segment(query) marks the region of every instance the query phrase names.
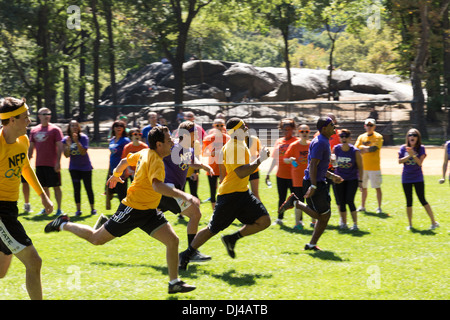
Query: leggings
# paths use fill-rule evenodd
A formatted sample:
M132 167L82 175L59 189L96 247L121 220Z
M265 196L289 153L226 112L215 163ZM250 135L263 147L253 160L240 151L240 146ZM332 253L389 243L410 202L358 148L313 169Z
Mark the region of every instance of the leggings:
M355 196L358 188L358 180L356 179L354 180L345 180L339 184L335 184L334 187L335 195L338 201L340 212L346 212L346 205L348 205L350 212L356 211L356 207L354 201Z
M293 191L292 180L290 179L286 179L278 177L277 178L277 188L279 199L278 203L278 207L279 209L286 199L288 189L290 189L291 193L295 191ZM278 217L279 219L283 219L284 215L285 214L279 214Z
M216 201L216 196L217 182L219 178L219 176L213 176L207 175L208 178L210 190L210 201L213 203L217 202Z
M423 180L422 182L408 183L402 183L404 192L405 194L407 203L407 207L412 207L413 203L413 196L412 192L413 186L414 186L416 193L416 194L419 199L419 200L423 206L427 205L428 203L425 198L425 188Z
M81 181L82 179L88 196L89 202L90 204L94 204L94 195L92 187L92 171L69 170L72 180L74 192L75 203L80 203L81 201Z

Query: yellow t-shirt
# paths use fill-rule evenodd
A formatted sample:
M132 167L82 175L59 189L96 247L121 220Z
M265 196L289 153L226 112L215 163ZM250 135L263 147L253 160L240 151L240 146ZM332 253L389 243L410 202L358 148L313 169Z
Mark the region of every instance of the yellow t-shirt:
M256 136L250 136L250 140L249 149L251 157L251 161L254 161L259 156L259 152L261 148L261 144L260 139ZM259 166L258 168L253 172L258 172L259 170Z
M380 167L380 150L383 144L383 136L375 131L371 137L366 133L360 135L357 140L354 146L359 149L362 146L376 146L379 148L374 152L366 153L362 154L363 169L370 171L377 171L381 170Z
M233 139L230 139L222 148L223 159L222 160L224 165L226 169L226 175L223 181L219 186L218 191L218 195L228 194L235 192L244 192L248 190L249 175L242 179L238 177L234 171L237 168L245 164L249 164L250 158L250 154L249 150L244 142Z
M136 153L130 154L127 157L128 165L136 167L134 180L129 188L128 188L126 197L122 201L123 204L138 210L156 209L161 199L162 195L154 190L152 185L154 178L164 183L165 177L165 172L163 160L154 150L148 149L144 149Z
M17 138L15 143L11 144L7 144L3 134L3 129L0 129L0 201L18 201L21 181L21 175L23 175L25 179L32 187L39 196L44 192L30 164L28 157L29 140L26 134Z

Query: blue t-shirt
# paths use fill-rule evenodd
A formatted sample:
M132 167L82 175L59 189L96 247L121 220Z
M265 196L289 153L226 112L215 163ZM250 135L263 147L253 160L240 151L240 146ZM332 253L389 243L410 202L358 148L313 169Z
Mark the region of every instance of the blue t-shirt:
M337 144L334 149L334 153L336 156L336 163L337 165L334 173L341 177L345 180L356 180L359 176L358 167L356 163L356 153L359 149L350 144L349 145L349 151L342 151L342 144Z
M150 124L146 126L142 129L142 136L145 140L146 144L149 145L148 140L148 134L153 127ZM156 126L161 126L160 124L156 124Z
M125 137L121 137L116 143L114 137L110 139L109 145L109 149L111 153L110 156L110 170L113 170L119 163L121 159L124 146L132 141L129 138Z
M422 169L423 168L414 161L413 157L409 157L407 162L404 163L402 175L402 183L408 183L423 182L424 180ZM406 150L406 145L402 145L399 151L399 159L404 157L408 155L408 153ZM425 147L422 145L417 153L415 150L414 152L418 158L425 154Z
M326 174L330 163L331 151L330 146L329 139L324 136L325 135L320 134L312 140L309 148L308 161L308 166L305 171L305 175L304 180L310 180L309 170L310 170L311 159L316 159L320 160L320 161L317 167L317 175L316 180L317 182L326 181Z
M187 174L190 164L192 164L194 159L194 149L192 148L184 149L179 143L175 143L172 149L171 155L167 156L163 159L166 174L164 183L170 183L174 184L177 189L182 189L186 182Z
M76 143L72 141L70 148L70 153L69 170L90 171L92 170L92 165L90 161L89 155L86 153L85 155L81 155L79 151ZM79 141L84 149L88 149L89 145L89 139L87 135L80 133L79 136ZM68 136L65 136L62 141L63 144L66 144L66 140L68 139Z

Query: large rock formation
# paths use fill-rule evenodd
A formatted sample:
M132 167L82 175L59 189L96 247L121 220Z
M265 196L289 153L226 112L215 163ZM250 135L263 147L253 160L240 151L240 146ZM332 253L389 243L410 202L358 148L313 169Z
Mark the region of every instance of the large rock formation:
M239 102L245 97L259 101L286 101L287 71L283 68L262 68L243 63L212 60L195 60L184 63L185 81L184 100L213 99L220 101L226 101L225 91L228 87L231 92L231 100ZM148 65L136 72L128 75L117 84L118 90L118 104L123 105L150 105L157 102L173 102L174 90L174 78L171 65L157 62ZM349 91L370 95L370 99L377 100L412 100L412 86L402 83L400 78L396 76L337 70L333 72L333 85L340 90ZM328 92L328 80L329 72L325 70L305 69L294 68L291 70L293 91L291 100L315 99ZM109 86L102 95L101 100L103 105L111 105L111 90Z

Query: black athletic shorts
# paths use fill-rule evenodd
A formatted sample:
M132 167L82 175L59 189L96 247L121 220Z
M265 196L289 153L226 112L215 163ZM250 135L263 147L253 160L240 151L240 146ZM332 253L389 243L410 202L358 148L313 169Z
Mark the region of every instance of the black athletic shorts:
M42 186L47 188L52 187L57 187L61 186L61 176L60 172L55 172L54 167L44 166L37 166L36 169L36 175L39 181Z
M269 215L263 204L249 190L244 192L236 192L217 196L217 200L213 214L213 215L208 225L209 230L215 234L229 227L236 218L243 224L253 224L256 220L265 215Z
M18 220L18 211L17 202L5 201L0 201L0 251L7 255L20 253L18 252L29 246L33 244L31 240L26 233L22 225Z
M259 173L259 171L257 171L253 173L249 176L249 181L253 180L258 179L260 178Z
M111 234L116 237L120 237L137 228L139 228L151 236L151 235L168 222L162 212L155 209L141 210L134 209L121 203L116 212L104 225L105 229Z
M159 209L163 212L169 211L175 214L181 213L182 211L178 203L175 198L171 197L167 197L163 195L161 198L160 204L158 205L158 209Z
M329 193L329 189L326 182L318 182L317 187L312 198L306 198L306 202L308 206L319 214L319 215L331 213L331 208L330 204L331 202L331 198ZM305 195L308 189L311 185L311 180L303 180L303 190Z

